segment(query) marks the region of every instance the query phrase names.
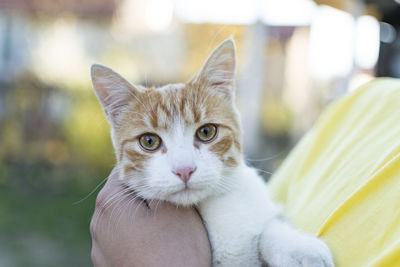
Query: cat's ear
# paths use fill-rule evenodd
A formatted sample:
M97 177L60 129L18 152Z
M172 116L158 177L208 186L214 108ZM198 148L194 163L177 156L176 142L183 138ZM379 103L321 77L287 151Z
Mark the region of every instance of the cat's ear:
M235 75L236 67L236 49L235 42L231 39L227 39L218 46L213 51L209 56L203 65L200 71L195 78L197 83L199 83L202 87L206 87L217 90L232 99L234 92Z
M91 67L91 74L92 84L95 92L110 122L112 123L121 111L138 92L134 86L128 81L119 74L111 69L103 65L99 64L93 64Z

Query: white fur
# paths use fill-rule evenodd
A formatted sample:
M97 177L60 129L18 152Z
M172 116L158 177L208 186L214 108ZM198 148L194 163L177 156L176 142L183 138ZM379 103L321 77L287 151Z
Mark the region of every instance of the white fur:
M198 205L199 211L206 225L213 250L213 266L260 266L267 261L269 267L291 267L302 266L329 267L334 266L330 251L322 241L316 238L297 231L281 218L281 209L270 200L266 187L262 180L252 168L241 165L232 177L235 181L232 191L223 195L215 196L209 198Z

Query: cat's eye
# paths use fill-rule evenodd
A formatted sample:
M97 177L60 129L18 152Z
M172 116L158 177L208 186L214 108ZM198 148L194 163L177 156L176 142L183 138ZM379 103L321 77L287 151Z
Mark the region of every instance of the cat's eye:
M139 138L139 143L142 149L148 152L153 152L160 148L161 144L161 138L155 134L147 133L142 135Z
M210 142L216 137L217 133L217 128L215 125L211 124L207 124L202 126L197 130L196 135L197 139L202 142L206 142L204 143Z

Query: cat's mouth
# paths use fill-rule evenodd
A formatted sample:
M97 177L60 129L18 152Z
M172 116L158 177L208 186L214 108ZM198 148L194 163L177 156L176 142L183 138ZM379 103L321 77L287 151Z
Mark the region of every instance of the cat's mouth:
M171 196L177 195L180 194L189 194L200 191L200 189L197 189L191 188L186 185L184 188L172 193Z

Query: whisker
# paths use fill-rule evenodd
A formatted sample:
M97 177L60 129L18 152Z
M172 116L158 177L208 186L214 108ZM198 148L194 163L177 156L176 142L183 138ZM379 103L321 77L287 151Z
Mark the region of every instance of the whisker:
M110 205L111 204L112 204L116 197L117 198L123 196L128 192L132 190L133 189L127 188L124 189L120 191L118 191L111 196L102 206L102 207L104 210L108 208Z
M227 25L224 25L218 29L210 41L208 47L206 51L211 51L212 46L217 37L221 34L222 31L226 29Z
M80 200L76 201L77 202L72 203L72 205L76 205L83 202L84 201L90 197L93 193L97 191L98 188L106 182L109 177L108 176L102 180L90 193Z
M116 221L115 225L117 225L119 224L119 220L121 220L123 212L127 210L129 210L129 206L137 199L137 197L134 191L131 192L125 195L125 198L131 198L124 202L122 206L119 206L119 213L117 208L117 213L115 217Z
M157 212L157 209L159 205L161 202L161 200L158 200L155 208L155 212Z
M142 199L136 207L134 212L133 215L133 219L135 217L137 212L140 207L145 201L145 199L144 198L140 198Z
M258 159L247 158L244 160L248 161L255 162L260 162L272 160L277 158L283 154L286 153L286 150L284 150L272 156L266 158Z
M116 201L112 211L111 212L110 216L113 220L114 218L114 225L116 228L118 224L122 217L123 212L127 210L129 210L129 205L131 204L131 200L136 200L137 198L134 191L129 192L131 193L126 194L117 201ZM123 201L130 197L133 195L134 196L133 198L127 201ZM113 229L111 225L111 231L117 231L117 229ZM122 207L120 204L122 201ZM114 214L114 213L116 213L115 217Z
M256 170L269 175L272 175L273 173L268 171L262 170L264 169L255 168Z

